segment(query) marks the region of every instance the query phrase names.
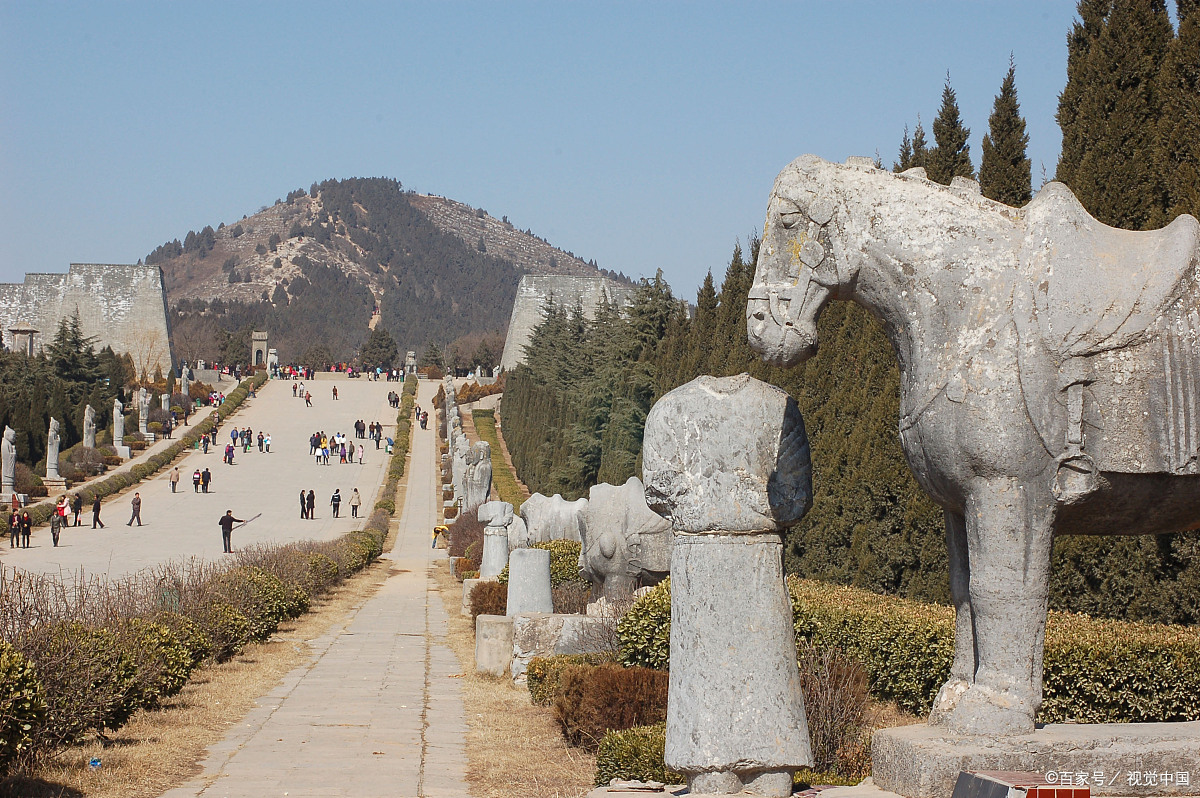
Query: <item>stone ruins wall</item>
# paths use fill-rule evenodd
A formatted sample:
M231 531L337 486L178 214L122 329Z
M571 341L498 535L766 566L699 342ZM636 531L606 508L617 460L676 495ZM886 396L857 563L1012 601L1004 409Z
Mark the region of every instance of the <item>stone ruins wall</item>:
M6 349L14 349L14 337L8 330L15 325L28 325L40 331L34 338L35 352L52 341L61 319L78 312L84 334L95 337L97 349L110 345L116 353L129 353L138 368L152 376L156 367L165 373L172 366L166 301L161 270L157 266L100 264L71 264L67 273L27 273L23 284L0 284L0 329Z
M527 275L522 277L518 286L501 362L503 369L511 369L524 360L524 348L529 342L533 329L543 321L545 309L552 297L556 304L572 307L579 302L586 318L593 318L596 309L603 299L625 306L631 302L635 287L603 277L579 277L556 275Z

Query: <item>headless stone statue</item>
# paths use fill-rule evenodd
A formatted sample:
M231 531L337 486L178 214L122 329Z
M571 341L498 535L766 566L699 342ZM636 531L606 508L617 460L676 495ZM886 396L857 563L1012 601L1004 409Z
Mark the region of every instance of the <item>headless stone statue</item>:
M95 448L96 429L95 410L89 403L85 408L83 445L87 448Z
M146 388L142 387L138 391L139 413L139 433L144 436L149 436L148 423L148 419L150 411L150 395Z
M726 378L701 377L665 395L651 410L646 421L643 452L646 497L651 509L670 518L676 535L671 560L672 593L669 688L665 756L667 766L686 775L690 793L733 794L744 791L763 796L791 796L793 771L813 763L798 670L791 607L782 572L782 531L800 519L811 504L811 471L807 439L796 403L785 392L744 375Z
M589 502L585 497L572 502L567 502L559 493L549 497L539 493L535 493L521 505L521 515L525 524L523 546L559 539L582 542L583 514Z
M59 457L61 441L60 430L60 422L52 416L49 426L47 442L46 477L50 480L59 480Z
M0 443L0 490L6 497L11 495L14 491L15 481L16 452L15 447L15 431L10 427L6 426L3 433L3 439Z

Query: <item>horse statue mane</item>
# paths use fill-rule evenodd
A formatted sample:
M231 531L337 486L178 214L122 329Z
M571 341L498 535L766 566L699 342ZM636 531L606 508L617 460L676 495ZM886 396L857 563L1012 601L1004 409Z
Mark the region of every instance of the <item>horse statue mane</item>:
M1185 214L1158 231L1124 231L1093 219L1063 183L1049 183L1022 209L981 197L977 183L958 177L948 187L928 181L922 168L896 174L875 168L870 158L853 158L842 165L803 155L779 173L772 191L746 317L751 346L773 365L792 366L816 353L818 315L829 300L855 300L881 319L901 368L900 443L920 486L945 510L956 627L955 662L930 719L969 734L1018 734L1030 731L1041 699L1041 666L1051 546L1055 534L1158 534L1200 527L1200 222Z

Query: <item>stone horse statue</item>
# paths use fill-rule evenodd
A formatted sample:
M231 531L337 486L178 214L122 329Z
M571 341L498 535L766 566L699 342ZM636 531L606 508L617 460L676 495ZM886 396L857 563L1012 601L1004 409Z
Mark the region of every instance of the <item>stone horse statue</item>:
M843 166L805 155L785 168L775 181L746 313L751 346L773 365L790 366L816 353L818 313L830 299L857 301L882 320L902 369L899 429L903 451L920 485L945 511L951 591L956 610L955 654L950 677L938 694L930 720L957 733L1003 735L1030 732L1041 701L1043 651L1051 551L1054 534L1150 534L1183 531L1200 524L1200 223L1186 215L1158 231L1134 232L1112 229L1091 218L1064 184L1048 183L1030 204L1019 210L981 197L976 183L959 177L949 186L934 184L920 168L897 174L875 169L868 158L852 158Z

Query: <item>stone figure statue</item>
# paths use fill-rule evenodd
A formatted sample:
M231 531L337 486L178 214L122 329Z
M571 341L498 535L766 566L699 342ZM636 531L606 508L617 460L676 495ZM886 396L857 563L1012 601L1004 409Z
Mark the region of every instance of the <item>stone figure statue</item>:
M471 445L466 458L466 470L464 482L465 490L465 505L467 509L472 509L486 502L490 496L492 484L492 468L490 444L485 441L480 441Z
M583 513L588 501L585 497L569 503L559 494L549 497L536 493L522 503L521 514L526 526L526 541L523 546L560 539L582 542Z
M59 457L61 441L60 432L60 422L52 416L49 426L47 442L46 477L52 480L59 479Z
M919 484L945 511L952 600L956 607L955 655L949 679L938 694L929 722L962 734L1013 735L1031 732L1042 697L1042 665L1052 541L1056 535L1085 533L1156 534L1195 528L1200 521L1200 284L1200 222L1185 214L1160 231L1134 232L1106 227L1088 214L1065 185L1051 181L1023 209L1012 208L982 197L976 183L957 177L949 187L930 182L920 168L897 174L873 168L869 159L853 158L845 166L804 155L783 170L774 183L747 312L749 342L770 364L787 367L811 357L817 346L817 318L829 299L857 301L881 319L901 362L900 442Z
M113 444L118 446L122 444L125 433L124 407L119 398L114 398L113 409Z
M170 398L171 398L169 393L164 392L164 393L160 395L160 402L161 410L165 413L170 413Z
M138 390L139 426L139 431L144 437L149 435L148 427L150 408L150 395L148 390L144 386Z
M647 507L644 485L637 477L632 477L620 487L603 483L591 487L582 515L582 542L579 563L581 573L599 587L600 595L608 600L629 599L638 587L656 584L669 574L672 540L671 524Z
M96 413L94 408L89 404L85 407L84 424L83 445L87 448L95 448L96 428Z
M16 431L6 425L3 434L3 439L0 443L0 491L7 497L11 497L15 486L15 470L16 460L15 439Z
M792 795L794 770L813 763L798 666L791 605L782 573L782 532L801 518L811 505L811 468L805 427L794 399L781 390L743 374L728 378L701 377L664 395L647 415L643 447L645 499L653 510L669 518L676 537L670 557L671 593L670 664L664 763L686 776L690 794L748 794L783 797ZM619 506L622 500L606 491L597 497L602 503Z
M184 363L181 368L181 392L184 397L190 397L190 383L192 379L192 370Z

